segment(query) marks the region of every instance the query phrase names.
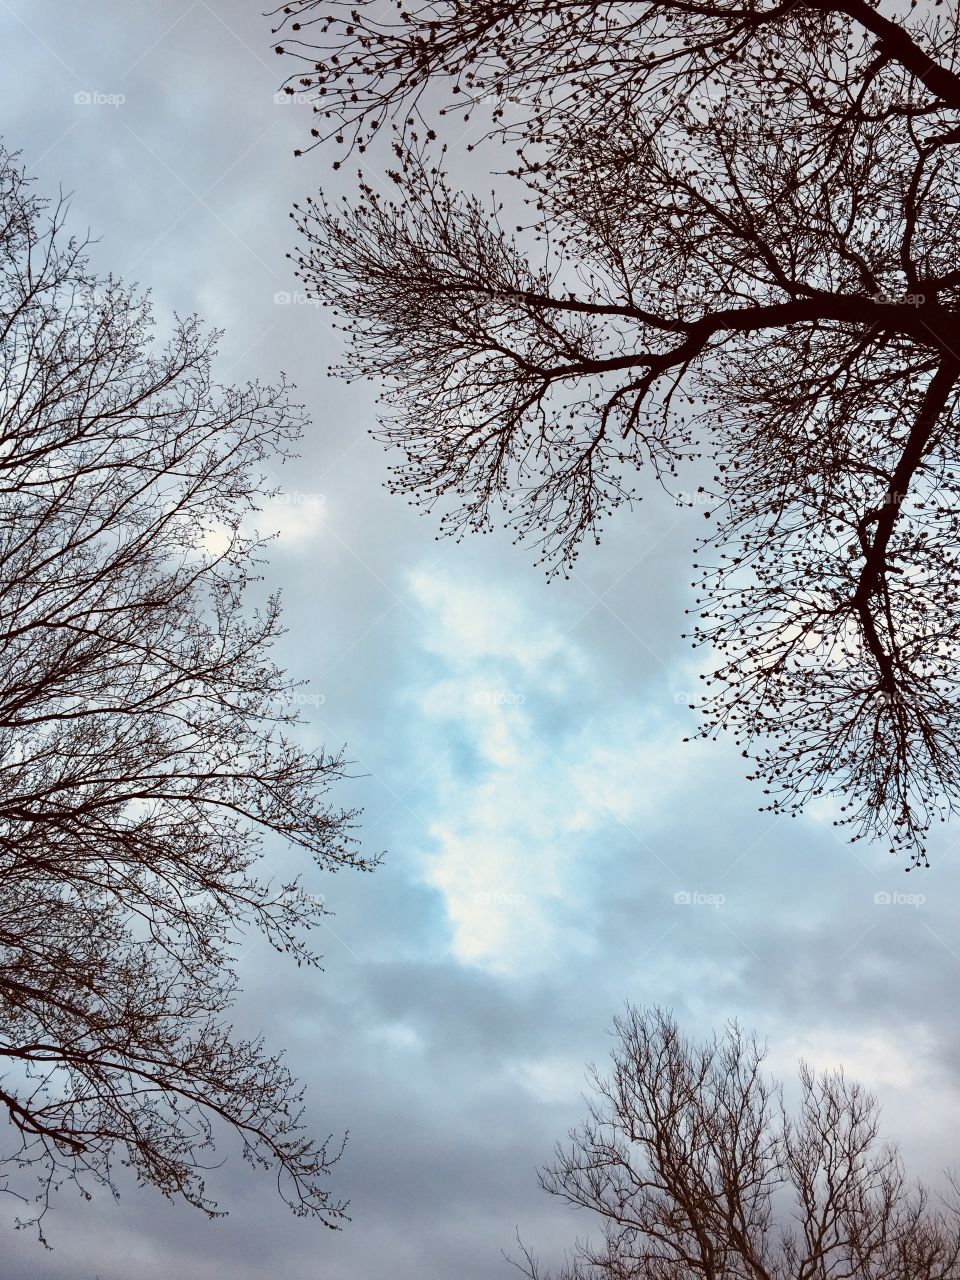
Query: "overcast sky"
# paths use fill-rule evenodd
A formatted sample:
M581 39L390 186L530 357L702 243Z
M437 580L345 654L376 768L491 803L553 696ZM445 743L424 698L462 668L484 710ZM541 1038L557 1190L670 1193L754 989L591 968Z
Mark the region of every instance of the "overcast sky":
M367 433L375 418L374 393L324 376L339 347L324 315L299 294L284 254L293 247L289 206L331 179L324 158L292 156L309 126L308 109L274 99L285 65L271 51L270 24L248 0L0 0L5 144L21 152L42 193L72 192L72 229L96 235L95 265L152 289L161 326L173 312L196 312L223 329L221 379L291 377L313 418L300 461L278 473L285 495L264 511L262 527L280 533L266 574L283 592L289 630L282 657L305 687L308 733L332 748L346 744L355 776L334 799L362 807L361 841L387 858L374 876L343 875L311 883L336 913L323 937L324 973L302 973L253 941L243 953L238 1027L264 1030L307 1084L313 1130L351 1135L334 1187L351 1201L352 1221L338 1234L288 1216L269 1177L248 1171L232 1151L209 1185L231 1215L216 1222L123 1183L119 1202L62 1192L45 1227L54 1251L46 1254L29 1233L3 1235L4 1280L165 1280L169 1277L304 1280L492 1280L512 1273L504 1260L516 1230L549 1261L592 1224L539 1192L535 1171L583 1111L584 1064L607 1057L609 1024L624 1002L667 1004L694 1034L736 1017L769 1040L771 1067L792 1075L799 1056L823 1067L842 1063L881 1095L887 1135L901 1140L913 1169L930 1177L956 1159L952 1136L960 1129L959 830L947 828L932 844L932 871L907 874L885 848L850 847L835 838L827 816L771 820L731 743L685 745L697 659L681 638L698 514L658 494L616 518L602 547L587 549L572 581L546 584L531 551L502 536L437 542L435 524L384 492L388 458Z

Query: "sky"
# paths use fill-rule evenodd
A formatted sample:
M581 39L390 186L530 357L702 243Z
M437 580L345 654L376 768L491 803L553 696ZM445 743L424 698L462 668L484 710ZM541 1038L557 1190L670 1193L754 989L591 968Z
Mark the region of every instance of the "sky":
M934 1181L957 1160L952 1136L960 1130L959 828L943 828L931 846L932 869L907 875L886 848L844 844L824 811L793 820L767 815L731 741L686 743L699 659L682 638L698 515L657 492L613 521L601 546L586 549L571 580L547 583L531 549L502 536L437 541L437 525L385 491L389 459L372 437L376 388L329 379L341 339L292 278L290 205L332 181L328 162L318 154L293 158L309 127L309 110L276 95L287 66L273 54L269 20L248 0L40 0L0 0L4 143L21 154L42 195L71 194L71 229L94 235L93 264L152 290L161 334L173 313L197 313L224 333L218 370L222 382L289 375L311 417L299 460L276 471L283 492L264 509L259 527L277 534L265 575L283 594L287 629L280 658L301 679L306 740L346 749L352 772L332 799L363 810L358 834L367 851L386 855L374 875L305 876L334 913L322 933L323 973L299 971L253 938L241 941L238 1030L263 1031L306 1085L313 1132L351 1135L330 1187L352 1205L341 1233L289 1216L269 1177L247 1169L228 1140L209 1186L230 1216L214 1221L121 1180L119 1200L62 1190L45 1225L52 1251L7 1228L16 1206L0 1203L4 1280L144 1280L277 1277L281 1280L490 1280L515 1274L505 1259L519 1234L548 1264L594 1226L538 1189L536 1171L584 1112L585 1065L608 1057L611 1022L626 1002L669 1006L689 1033L703 1036L733 1017L768 1041L770 1070L792 1079L800 1057L821 1068L843 1065L881 1097L884 1135L900 1142L911 1170ZM266 855L280 870L298 858L273 846Z

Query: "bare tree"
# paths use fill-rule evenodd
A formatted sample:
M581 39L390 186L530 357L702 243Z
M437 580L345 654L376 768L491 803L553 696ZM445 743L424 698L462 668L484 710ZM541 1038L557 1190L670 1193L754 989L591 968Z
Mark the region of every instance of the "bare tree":
M203 1176L218 1128L233 1129L251 1163L273 1168L290 1206L335 1227L345 1209L323 1183L341 1148L310 1140L300 1121L301 1091L278 1055L234 1035L224 1018L236 988L231 955L241 929L254 929L300 964L318 963L302 934L324 916L322 901L295 880L277 885L255 873L263 834L299 845L324 869L366 866L351 837L352 815L328 807L323 792L343 771L342 759L298 747L291 682L269 659L280 629L275 595L258 611L244 600L263 542L246 531L265 490L261 461L289 450L302 425L285 386L218 387L211 378L215 341L195 319L180 322L165 349L154 343L148 302L114 279L98 280L85 262L84 245L64 235L64 203L50 208L34 196L14 156L0 154L0 1056L0 1102L10 1120L3 1189L36 1206L32 1221L41 1222L53 1188L65 1179L112 1188L115 1161L131 1168L139 1181L214 1214Z
M937 1280L960 1277L960 1201L938 1199L921 1184L908 1181L896 1147L878 1141L878 1107L874 1097L839 1071L819 1075L801 1065L799 1109L790 1116L781 1089L762 1074L763 1048L734 1024L705 1045L684 1038L672 1017L661 1010L628 1009L615 1023L617 1039L608 1076L591 1069L592 1096L587 1121L557 1147L554 1162L541 1173L541 1185L552 1195L600 1217L604 1236L599 1243L579 1242L560 1273L560 1280ZM532 1280L547 1280L532 1251L526 1248L519 1268Z
M297 266L309 288L348 317L348 373L387 380L383 439L404 451L394 486L428 508L441 505L447 531L486 530L497 510L563 570L615 509L635 497L641 467L711 522L697 561L695 640L710 652L701 734L731 729L777 810L796 813L812 798L836 793L853 838L883 836L922 864L928 828L958 809L960 782L957 412L960 381L960 273L957 263L959 90L957 5L922 5L888 17L866 0L441 0L404 7L296 0L282 10L280 51L301 62L287 89L314 99L314 145L332 138L357 152L386 139L355 202L310 201L293 212L301 239ZM456 188L438 131L455 141L469 117L509 147L517 194L493 202Z

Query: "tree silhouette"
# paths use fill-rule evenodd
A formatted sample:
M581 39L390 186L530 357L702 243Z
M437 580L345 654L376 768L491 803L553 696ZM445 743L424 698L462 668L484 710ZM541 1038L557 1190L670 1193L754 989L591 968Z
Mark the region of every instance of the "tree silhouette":
M907 1180L897 1148L879 1143L876 1099L840 1071L818 1075L801 1065L799 1105L792 1116L780 1088L763 1076L763 1048L734 1025L710 1042L696 1045L683 1037L672 1017L660 1010L629 1009L615 1024L617 1039L608 1076L592 1069L588 1120L556 1148L555 1159L541 1174L541 1185L552 1195L600 1217L604 1235L600 1243L579 1242L559 1274L559 1280L841 1280L952 1280L960 1274L960 1207L955 1196L938 1205L925 1186ZM548 1280L531 1250L525 1249L520 1268L531 1280Z
M33 194L15 157L0 151L0 1058L0 1101L12 1125L4 1148L5 1190L34 1205L32 1221L42 1225L51 1190L65 1179L112 1188L116 1161L131 1168L139 1181L214 1213L202 1176L218 1130L233 1128L250 1162L274 1169L290 1206L334 1226L345 1210L323 1184L339 1150L306 1137L300 1121L301 1091L280 1058L257 1041L239 1039L224 1020L236 986L231 957L239 929L254 929L301 964L318 962L301 933L322 920L322 900L295 881L276 885L255 874L261 836L279 837L309 852L320 868L365 867L350 837L351 815L328 807L323 792L342 772L342 759L298 748L290 682L268 657L280 627L276 596L258 611L244 601L262 541L245 531L264 491L261 461L288 449L301 428L286 385L220 388L211 379L215 340L193 319L178 323L166 348L154 344L149 304L114 279L98 280L85 262L84 245L64 235L65 205L47 206Z
M960 363L957 165L960 117L957 7L924 5L892 19L864 0L487 0L444 0L402 8L295 0L280 13L281 51L301 63L287 87L314 98L314 146L331 139L376 157L355 201L310 200L293 212L299 234L298 269L310 290L346 315L350 344L346 373L387 380L382 439L404 451L392 483L427 508L441 506L446 531L487 530L498 512L562 571L617 507L636 498L641 467L711 523L698 553L694 639L707 650L701 735L732 730L776 811L798 813L811 798L838 795L837 819L855 838L884 836L920 865L931 823L956 811L960 792L957 667L960 615L956 433ZM455 144L468 118L484 143L508 143L511 185L492 201L456 186L441 131ZM465 185L478 165L457 160Z

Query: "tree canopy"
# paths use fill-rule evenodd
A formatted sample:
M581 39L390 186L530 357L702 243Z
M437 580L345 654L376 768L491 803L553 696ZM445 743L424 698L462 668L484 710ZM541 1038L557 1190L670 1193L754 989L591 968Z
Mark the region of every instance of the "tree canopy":
M312 141L363 158L358 195L341 203L311 198L295 209L298 269L309 289L347 317L346 374L386 381L381 438L402 452L392 485L429 509L440 506L446 531L487 530L497 515L539 545L552 568L568 572L584 539L597 539L615 509L641 496L642 471L696 508L710 528L697 551L693 638L706 651L701 735L732 731L774 811L797 813L813 798L837 796L836 820L856 838L885 838L921 865L931 824L955 812L960 801L960 599L957 419L960 390L960 272L957 255L960 82L956 5L924 4L885 10L867 0L445 0L404 6L296 0L278 11L278 52L298 61L287 87L313 101ZM492 200L468 188L471 176L497 140L507 145L508 167ZM467 119L483 136L468 169L457 149Z
M126 1164L140 1181L214 1214L204 1177L216 1135L232 1128L250 1162L273 1169L290 1206L335 1227L345 1209L325 1183L341 1145L314 1142L302 1127L301 1090L278 1054L233 1032L225 1018L237 986L231 956L241 931L253 930L301 964L318 963L303 931L322 922L323 900L295 879L277 884L256 867L263 837L297 845L325 870L367 866L352 841L352 815L329 806L324 792L344 772L342 757L299 747L291 682L269 657L281 626L276 595L254 609L247 594L264 542L250 531L265 487L262 462L290 450L303 422L286 385L221 387L212 378L216 340L195 318L179 321L165 347L155 340L149 302L118 282L92 273L81 243L66 234L64 203L49 207L36 197L15 158L0 151L0 1060L0 1106L11 1124L2 1149L4 1190L22 1199L41 1223L53 1188L65 1180L115 1188L114 1167Z
M956 1195L940 1197L908 1177L896 1146L880 1142L877 1099L841 1071L820 1073L801 1065L797 1106L785 1104L783 1087L764 1075L764 1046L733 1024L704 1044L685 1038L671 1014L629 1007L615 1023L616 1042L607 1074L592 1067L588 1118L558 1148L540 1180L544 1189L566 1203L589 1212L602 1229L601 1241L580 1240L557 1280L847 1280L954 1280L960 1273L960 1206ZM532 1280L549 1280L528 1248L519 1268Z

